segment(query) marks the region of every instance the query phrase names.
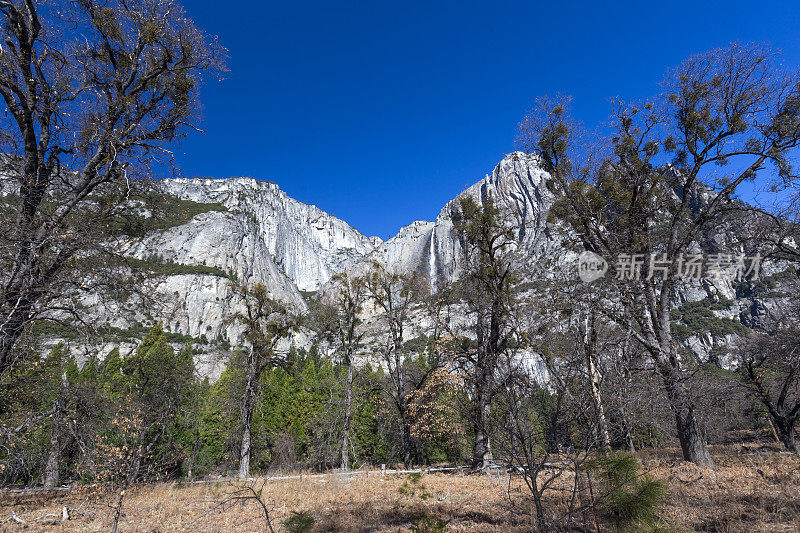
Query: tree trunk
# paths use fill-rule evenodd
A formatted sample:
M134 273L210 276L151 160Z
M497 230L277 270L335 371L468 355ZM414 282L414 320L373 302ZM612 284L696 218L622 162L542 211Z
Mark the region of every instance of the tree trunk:
M24 331L25 322L30 310L22 308L14 302L9 302L7 298L5 302L0 303L0 309L3 313L2 319L4 324L0 328L0 375L2 375L12 367L14 363L13 350L16 343Z
M548 530L547 523L545 517L544 508L542 500L542 492L539 487L536 479L532 479L531 482L532 488L531 493L533 497L535 510L536 530L540 533L546 533ZM531 476L536 476L539 472L531 472Z
M135 474L133 475L129 474L125 479L120 489L119 495L114 510L111 533L117 533L119 521L122 515L122 508L127 489L131 484L135 478Z
M412 466L412 447L411 430L410 426L404 416L402 420L403 426L403 437L402 435L403 457L404 467L407 469Z
M142 460L141 446L136 456L133 463L131 470L130 476L130 482L133 483L137 480L139 476L139 472L141 468L141 458Z
M247 479L250 474L251 444L252 418L255 401L256 385L255 381L259 378L255 374L252 364L248 370L247 382L241 416L242 420L242 435L240 453L240 460L238 476L241 479Z
M395 357L394 361L397 377L397 402L396 402L403 431L402 438L403 462L406 469L410 468L412 463L412 448L411 429L408 417L408 412L407 401L405 397L405 374L400 356L402 343L402 329L401 332L397 337L394 344L394 351Z
M596 363L596 359L591 349L587 347L586 356L587 368L589 377L591 397L595 411L597 430L601 446L607 449L611 449L611 441L606 417L600 389L600 373Z
M627 420L622 420L625 428L625 438L627 450L633 454L636 450L635 445L633 439L631 430Z
M145 450L144 443L146 428L140 428L136 446L136 454L133 459L130 469L126 478L126 485L133 483L138 479L139 473L141 466L141 461Z
M668 399L676 421L676 426L684 460L692 462L703 467L714 468L715 464L708 451L705 439L701 432L694 413L694 405L684 384L681 380L675 367L670 363L658 364Z
M349 469L349 457L350 439L352 412L352 393L353 371L352 363L348 357L346 362L347 366L347 372L345 398L345 419L342 443L342 457L341 468L346 470Z
M479 469L484 470L488 468L491 462L491 454L488 430L489 425L490 407L485 393L481 390L476 396L475 431L475 441L473 449L473 469Z
M125 489L121 489L117 502L114 509L113 520L112 522L111 533L117 533L119 520L121 516L121 511L124 497L125 493Z
M0 377L14 365L13 350L31 316L37 297L37 290L41 290L42 286L30 280L36 279L35 273L39 271L41 264L41 255L36 251L41 244L40 240L35 240L36 214L50 179L50 174L45 165L40 165L40 161L33 117L26 117L31 122L26 125L25 145L24 178L19 190L20 207L15 224L16 235L14 260L9 271L11 275L3 289L0 310L2 314L0 329Z
M787 417L782 419L776 419L775 422L779 437L785 448L792 453L800 454L800 446L797 441L795 435L795 420Z
M48 456L43 477L43 486L46 488L54 488L59 484L60 470L61 442L61 434L64 414L63 409L68 384L66 372L62 372L60 388L54 401L52 424L50 434L50 440Z
M626 357L629 347L631 339L631 335L629 331L625 340L620 347L618 355L619 361L622 361L622 369L625 380L625 386L621 394L624 395L620 399L623 406L620 410L625 436L626 444L628 451L632 453L636 451L633 435L634 431L630 412L627 406L630 400L629 394L631 389L632 383L631 367L630 360Z
M779 436L775 427L775 425L772 420L772 417L768 415L767 417L767 421L776 444L781 444L782 442Z
M238 478L244 480L249 477L250 469L251 434L251 430L249 424L243 428L240 456L240 461L238 474Z
M57 486L59 482L60 460L59 462L60 452L59 440L60 422L57 420L58 414L54 414L50 435L50 443L48 456L43 477L43 484L44 488L53 488Z

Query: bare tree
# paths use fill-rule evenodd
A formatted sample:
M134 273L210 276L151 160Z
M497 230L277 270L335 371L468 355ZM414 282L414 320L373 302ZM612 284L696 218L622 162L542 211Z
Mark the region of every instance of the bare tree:
M363 306L367 298L365 280L359 277L352 277L345 273L336 275L332 279L336 283L335 306L331 311L333 333L336 345L346 369L345 384L344 413L344 424L341 445L341 465L342 469L348 469L350 464L350 455L352 424L354 357L361 345L364 334L361 317Z
M0 376L15 365L14 346L34 317L47 318L46 309L75 311L75 307L60 308L65 296L91 283L68 273L89 260L86 251L107 238L113 217L128 207L127 198L132 186L148 174L148 167L170 159L169 143L196 129L199 84L203 74L222 68L222 49L194 26L178 4L157 0L107 1L84 0L54 4L44 0L19 0L0 3L3 20L3 46L0 55L0 93L7 109L0 120L0 144L3 154L0 190L14 201L4 207L0 235Z
M234 284L233 288L244 304L244 311L236 314L229 320L245 325L245 338L248 344L246 351L246 360L242 361L243 373L243 384L240 419L241 431L240 457L238 477L246 480L250 474L250 465L252 441L252 419L261 375L269 366L278 365L283 361L276 355L275 349L279 341L287 337L297 325L297 321L284 304L269 297L269 291L265 285L258 283L251 286Z
M248 502L253 501L257 503L264 515L265 530L274 533L270 512L275 509L267 506L267 502L264 496L264 489L268 480L264 479L259 483L254 481L241 484L231 484L230 488L226 493L221 501L214 507L223 510L239 504L246 506Z
M765 249L765 256L779 260L787 260L795 263L800 262L800 183L789 184L794 189L788 192L788 198L764 209L752 208L758 215L753 239Z
M411 427L412 423L409 417L409 404L411 400L409 393L409 384L410 378L407 374L403 351L404 346L406 327L411 317L412 305L419 301L421 287L415 274L405 275L389 272L380 264L376 262L366 280L369 297L383 312L382 318L387 327L388 333L387 341L382 348L382 354L390 382L389 395L399 417L402 429L401 443L404 463L407 468L411 465L412 457Z
M765 408L768 416L777 433L780 440L789 452L800 453L800 446L796 439L796 425L800 415L800 331L796 323L796 305L794 305L794 312L785 317L783 323L768 333L753 333L743 340L736 350L740 361L743 384Z
M572 394L571 388L559 383L564 370L569 369L570 376L583 378L582 383L576 392L581 398L573 398L579 406L589 400L584 417L594 423L593 429L602 447L611 449L611 436L603 393L603 369L607 361L616 357L621 330L600 312L604 295L576 278L573 266L561 264L560 260L545 256L524 266L525 278L536 282L523 285L518 296L519 303L517 311L520 336L530 348L537 352L550 375L568 396ZM540 272L546 272L548 276L541 278Z
M581 506L581 495L580 470L597 449L597 443L591 432L572 434L568 428L592 426L596 424L596 420L586 419L582 410L575 408L563 386L571 381L570 369L559 376L558 385L553 392L537 384L528 371L512 368L497 396L499 418L495 435L495 448L513 470L521 475L532 505L521 502L512 497L509 483L509 499L513 510L531 516L535 521L537 531L544 532L557 529L557 522L569 528L574 526L574 514ZM546 495L561 494L567 503L565 512L556 519L554 509L548 509Z
M553 211L570 224L585 248L611 259L623 253L642 259L640 276L618 270L615 305L604 306L648 352L659 375L676 420L677 431L685 459L706 466L714 466L695 413L695 404L686 386L680 351L672 333L673 311L685 254L723 213L740 207L733 198L740 185L773 168L778 179L791 180L793 175L789 157L800 140L800 108L796 73L783 73L776 64L776 52L760 46L736 44L689 58L666 77L663 93L653 101L639 106L616 102L612 117L614 130L602 168L598 168L582 149L575 124L568 116L568 99L540 101L540 108L523 120L521 138L527 150L539 154L561 199Z
M499 363L513 343L516 332L514 319L514 297L513 284L515 280L513 254L515 244L511 232L491 198L486 198L481 206L470 197L461 199L460 208L452 217L456 232L461 242L465 263L465 272L459 281L461 299L465 302L474 342L464 342L456 355L457 361L466 373L473 397L475 441L473 451L473 468L486 469L491 461L491 451L489 442L491 401L498 389L497 372Z
M602 365L605 369L603 387L606 392L607 402L611 419L616 421L617 432L624 441L628 451L633 452L637 449L634 438L638 416L642 409L644 403L653 401L653 396L641 382L640 376L643 372L642 368L646 357L641 354L641 349L630 339L630 335L626 333L617 346L614 356L604 360Z
M602 392L603 378L603 363L616 356L616 345L619 341L619 329L603 317L599 309L602 304L598 294L592 292L590 287L575 281L573 276L558 275L553 283L546 284L544 292L535 291L527 297L531 304L527 310L526 322L530 331L532 325L539 332L538 339L533 339L534 346L538 346L544 362L552 378L560 383L563 368L571 368L570 375L583 378L585 394L589 400L591 413L585 412L586 419L594 423L593 429L601 446L607 449L611 449L611 436ZM564 394L572 395L570 389L561 383ZM552 350L556 346L561 346L561 350Z

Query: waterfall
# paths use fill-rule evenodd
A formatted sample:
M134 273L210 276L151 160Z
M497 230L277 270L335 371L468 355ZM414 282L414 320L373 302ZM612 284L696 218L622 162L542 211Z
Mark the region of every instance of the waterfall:
M429 280L431 293L435 292L436 286L436 265L435 242L435 226L431 232L431 236L429 244Z

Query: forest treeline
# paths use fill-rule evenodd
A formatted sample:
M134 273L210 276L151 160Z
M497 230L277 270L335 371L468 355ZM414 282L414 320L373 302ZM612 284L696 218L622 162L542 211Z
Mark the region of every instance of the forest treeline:
M161 327L156 325L132 353L124 357L116 347L101 361L94 357L79 366L64 344L57 344L45 358L21 369L3 404L7 424L15 419L31 424L19 440L5 443L1 474L4 483L36 484L47 478L64 483L117 481L133 467L138 471L130 477L137 481L199 477L212 473L226 474L239 468L241 437L241 401L245 378L240 353L215 382L199 378L193 364L194 350L189 345L178 351L170 345ZM291 348L282 364L265 370L260 376L252 423L252 465L258 472L306 470L322 471L340 466L345 367L313 347L309 350ZM385 395L386 373L367 364L356 369L353 386L352 466L402 463L401 428ZM415 464L460 462L469 455L464 424L448 406L459 392L456 388L432 387L415 407L418 413L413 429ZM404 364L410 374L426 375L432 370L427 361L424 338L418 351L410 351Z
M122 357L116 347L103 360L93 357L80 366L65 344L58 344L40 361L33 361L20 370L14 388L7 388L3 406L6 424L28 424L16 439L3 443L2 483L36 485L50 475L50 482L71 483L118 482L137 461L135 481L194 478L239 471L242 397L245 381L241 351L215 382L199 377L194 367L192 346L174 350L161 327L156 325L130 356ZM291 348L280 365L271 366L260 375L252 422L252 468L259 472L324 471L341 466L341 436L343 431L346 366L336 359L322 356L315 345L310 350ZM404 346L403 365L409 378L430 380L410 398L411 465L470 464L474 437L470 399L461 379L436 369L431 340L422 336ZM608 419L613 447L634 450L673 443L669 409L661 395L652 396L652 376L633 365L625 367L604 366L603 396L608 401ZM403 425L390 399L391 379L380 365L357 366L353 381L352 468L403 465ZM692 383L709 397L700 410L713 443L726 443L733 432L770 433L768 413L748 396L740 374L711 364L698 368ZM556 403L566 400L546 387L536 387L542 423L556 415ZM572 397L585 400L569 409L588 409L586 384L575 375L568 385ZM564 445L571 441L569 427L563 427ZM592 432L590 427L572 429ZM497 426L492 432L508 430ZM558 431L545 430L556 437Z

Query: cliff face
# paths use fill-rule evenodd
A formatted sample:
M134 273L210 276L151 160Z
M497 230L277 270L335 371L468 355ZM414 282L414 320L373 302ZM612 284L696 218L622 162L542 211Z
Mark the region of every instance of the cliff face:
M217 203L227 208L227 212L211 212L198 214L189 223L151 234L131 248L130 255L141 260L156 255L164 260L185 265L216 267L235 276L239 281L266 283L274 296L300 308L306 307L301 292L319 291L336 273L352 270L361 270L374 260L380 260L398 272L419 271L433 288L452 281L458 274L461 258L460 245L453 232L451 217L459 208L460 198L470 196L481 203L491 196L514 225L520 243L533 252L551 243L545 218L553 199L545 185L546 175L534 158L515 152L505 157L490 174L446 204L435 221L417 221L405 227L394 237L385 242L375 237L368 238L343 221L317 208L290 198L273 183L246 178L216 179L176 179L163 182L164 191L181 199L202 203ZM178 290L184 300L188 296L188 290ZM228 297L219 294L220 301ZM189 315L197 315L188 309Z
M460 208L460 200L468 196L483 204L490 196L514 228L518 242L530 254L540 253L555 242L547 228L547 214L553 202L554 198L546 186L547 173L541 169L536 158L517 152L508 155L484 178L458 195L444 206L435 222L417 221L405 227L395 236L376 248L371 257L380 260L399 272L410 272L415 270L428 280L432 288L446 284L458 277L461 264L460 244L454 234L451 218Z
M462 266L461 246L450 219L460 208L460 200L468 195L483 204L491 196L514 231L519 249L534 261L542 259L564 263L575 259L559 246L563 233L547 222L547 215L555 199L547 187L548 176L535 158L516 151L504 157L492 172L447 203L435 221L416 221L401 229L397 235L385 242L365 236L345 222L313 206L291 199L273 183L246 178L216 179L178 179L161 182L162 191L180 199L220 207L197 214L186 223L151 232L139 241L131 242L128 255L147 265L154 262L171 267L150 279L153 302L145 309L135 311L133 319L115 311L112 302L94 302L96 313L106 324L124 329L140 323L161 322L174 333L210 339L226 339L234 343L240 340L241 328L224 319L242 309L228 282L232 279L245 283L265 283L272 295L300 311L306 310L309 293L330 291L332 276L339 272L364 273L375 259L400 273L417 272L435 290L459 277ZM737 319L751 327L770 312L771 301L754 296L738 297L732 284L704 282L685 286L678 295L679 303L708 299L734 302L729 308L712 310L719 319ZM698 357L707 357L715 346L725 341L727 336L704 333L686 340ZM721 227L703 248L723 248L738 229Z
M299 312L306 309L306 296L316 291L336 273L347 270L382 243L379 239L366 237L343 221L315 207L290 198L273 183L247 178L227 179L179 179L162 181L158 186L178 202L192 201L200 212L185 223L149 232L142 238L132 240L125 245L125 255L133 259L132 267L149 273L143 289L147 301L118 301L88 297L84 303L92 308L95 320L99 325L113 327L127 335L140 331L140 326L161 322L170 333L198 338L200 349L208 353L210 361L226 342L237 343L241 340L242 327L229 317L244 310L231 285L231 281L248 284L264 283L272 296L283 301Z
M214 244L235 255L244 239L250 241L276 265L291 284L299 291L316 291L333 275L347 269L356 261L373 250L380 241L377 237L368 238L345 222L315 207L290 198L273 183L247 178L225 179L177 179L164 181L164 190L181 198L204 203L215 202L224 205L238 221L239 226L248 228L252 235L237 234L233 238L220 231L209 229ZM254 248L241 251L246 256L256 252ZM244 259L253 262L260 260L251 256Z
M505 157L490 174L446 204L435 222L413 222L387 242L367 237L343 221L315 207L290 198L273 183L247 178L166 180L160 184L164 192L185 201L224 207L199 213L186 223L149 233L142 239L131 243L127 255L146 265L170 265L172 270L151 277L148 290L154 295L146 310L135 310L131 314L112 312L111 305L94 302L101 321L124 330L138 323L162 322L170 331L198 338L238 340L242 329L224 319L242 309L229 284L230 278L245 283L264 283L272 295L302 312L307 306L304 296L324 288L334 274L341 272L364 272L376 258L398 272L418 271L434 289L453 280L459 273L461 254L450 217L459 209L459 199L469 195L481 203L491 196L511 219L521 244L533 251L548 244L546 216L553 199L545 186L546 175L539 167L535 159L516 152Z

